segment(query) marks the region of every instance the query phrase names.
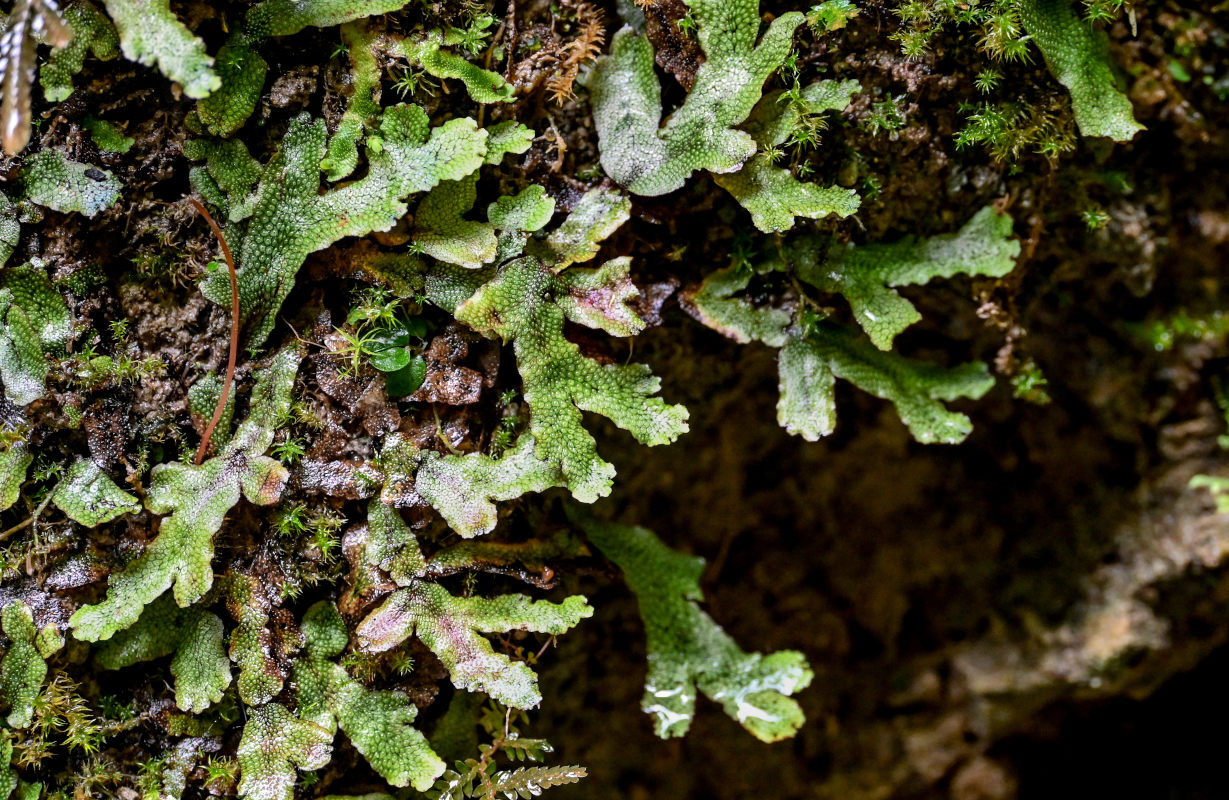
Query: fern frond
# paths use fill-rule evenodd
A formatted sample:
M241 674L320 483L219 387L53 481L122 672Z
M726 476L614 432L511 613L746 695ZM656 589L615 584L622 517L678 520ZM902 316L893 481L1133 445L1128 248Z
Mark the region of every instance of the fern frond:
M54 0L18 0L9 16L7 26L0 38L0 114L4 152L10 156L18 154L28 143L31 128L30 89L33 83L37 58L36 47L41 38L54 47L63 47L72 34L60 15L58 6Z
M502 742L501 749L512 761L541 761L545 754L553 752L554 748L547 740L539 738L519 738L511 736Z
M519 768L521 769L499 772L491 776L491 787L494 793L489 796L492 800L499 795L509 800L539 796L543 790L556 786L576 783L587 775L586 768L577 765Z

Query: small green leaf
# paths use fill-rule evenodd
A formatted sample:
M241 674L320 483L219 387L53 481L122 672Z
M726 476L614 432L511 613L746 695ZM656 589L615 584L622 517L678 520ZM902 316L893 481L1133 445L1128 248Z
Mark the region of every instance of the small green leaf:
M390 397L397 398L409 396L418 390L424 383L427 372L427 363L421 355L412 355L405 366L396 371L388 372L385 377L387 391Z
M368 353L368 359L373 367L382 372L395 372L404 368L411 362L412 355L407 348L410 338L409 334L406 330L383 329L373 332L364 342L364 351Z
M372 351L369 360L373 367L382 372L392 373L400 371L409 365L413 357L411 353L404 347L393 347L388 349Z

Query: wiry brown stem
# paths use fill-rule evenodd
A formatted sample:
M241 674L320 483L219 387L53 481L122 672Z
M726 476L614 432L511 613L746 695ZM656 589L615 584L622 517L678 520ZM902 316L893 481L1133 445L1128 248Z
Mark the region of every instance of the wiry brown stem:
M224 382L214 414L204 433L195 458L195 464L200 465L208 448L212 435L222 416L232 387L236 363L240 329L240 308L236 270L231 252L222 230L202 203L192 196L188 200L206 220L218 240L229 272L232 298L232 315L228 363Z

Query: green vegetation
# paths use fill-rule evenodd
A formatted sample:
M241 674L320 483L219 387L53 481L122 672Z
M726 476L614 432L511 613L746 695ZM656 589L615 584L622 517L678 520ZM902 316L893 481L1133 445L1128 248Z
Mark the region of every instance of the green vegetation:
M647 39L626 27L615 35L610 55L600 58L587 83L600 142L602 168L621 185L637 195L659 195L678 190L695 170L709 170L749 210L760 230L773 231L792 228L794 217L816 218L831 213L847 216L857 209L858 200L851 192L834 187L825 189L798 182L788 171L773 166L772 149L787 141L802 115L816 115L847 106L857 83L818 82L795 95L772 94L761 100L764 83L773 72L781 68L789 54L792 32L805 21L801 13L787 13L774 19L757 46L758 0L693 0L688 4L706 60L696 71L695 84L683 104L658 128L663 112L660 86L653 70L654 53Z
M119 198L122 186L120 181L108 171L69 159L63 152L44 150L29 158L22 175L25 197L32 202L60 212L78 212L92 218L114 204Z
M986 207L955 234L937 236L923 241L904 240L891 244L836 247L820 258L820 243L806 236L785 242L771 258L753 268L741 264L720 270L687 296L688 310L702 323L742 343L757 341L779 348L780 396L778 419L783 428L812 442L835 430L835 378L843 378L870 393L891 401L914 437L923 443L960 443L972 430L967 416L947 410L942 402L983 396L994 383L985 364L975 362L949 368L913 361L890 350L894 337L921 317L912 304L891 287L922 283L960 273L1003 276L1011 270L1020 245L1010 239L1011 218ZM838 292L850 303L854 318L870 337L868 342L847 326L834 323L807 305L794 312L768 306L763 308L742 296L757 272L787 272L821 292Z
M300 358L293 347L276 354L252 392L251 413L217 456L197 466L174 462L155 467L146 504L151 512L170 515L161 525L159 536L141 556L111 577L107 601L79 608L70 621L76 637L86 641L105 640L136 622L144 607L173 585L175 601L183 608L199 600L213 585L213 536L221 526L227 512L243 497L260 506L277 502L288 476L285 466L263 454L271 447L276 421L286 414Z
M744 652L696 603L704 598L699 583L704 561L669 549L648 529L600 522L576 513L574 517L596 547L622 570L629 587L637 597L646 631L649 669L641 708L653 717L655 731L662 739L685 735L695 714L696 689L720 704L725 712L761 741L772 742L794 736L804 720L801 708L790 696L808 686L814 676L801 652L781 651L767 655Z
M1037 44L1055 78L1070 91L1074 116L1082 134L1089 136L1102 136L1121 141L1129 140L1143 127L1135 121L1129 100L1119 87L1108 58L1108 50L1103 33L1092 29L1080 19L1067 0L1021 0L1019 11L1024 28Z
M27 405L43 396L49 370L46 353L62 350L71 336L71 315L62 297L52 286L45 273L35 263L5 270L0 276L0 379L4 384L6 396L17 405Z
M348 643L349 633L335 606L327 601L311 606L304 616L305 657L296 664L295 674L300 686L299 702L305 719L333 732L340 727L373 767L393 786L402 787L410 785L421 791L428 789L444 770L444 762L430 749L424 736L412 726L418 710L403 693L367 689L331 660L340 655Z
M167 78L180 84L187 96L197 98L206 97L220 86L220 80L213 70L213 60L205 51L204 43L190 32L171 10L168 0L104 0L104 4L119 33L119 43L125 57L145 65L155 65Z
M621 571L644 625L648 665L642 704L660 738L685 736L706 697L762 743L794 737L806 722L797 697L815 676L801 651L748 652L703 609L703 559L672 549L647 528L607 521L581 506L610 496L640 446L667 447L687 434L710 367L733 352L692 320L738 344L771 347L777 357L777 421L809 459L837 428L837 378L892 404L905 446L966 441L980 401L997 382L985 357L1025 401L1051 401L1009 298L1049 219L1007 180L1031 152L1056 160L1082 145L1073 132L1125 143L1143 129L1119 84L1103 29L1123 3L1056 0L897 3L890 37L909 58L921 58L947 31L980 32L956 124L928 115L925 98L868 73L839 38L865 21L855 2L828 0L803 12L753 0L620 4L623 27L588 3L560 2L522 11L544 24L519 28L512 5L394 0L263 0L251 4L116 0L55 4L21 1L5 30L3 87L37 70L42 100L5 94L6 146L39 132L9 167L0 206L0 587L2 619L0 797L414 798L522 798L587 777L583 766L542 764L551 745L520 733L550 682L538 682L552 644L595 614L588 583ZM885 147L915 152L921 119L946 132L933 168L949 197L934 199L902 193ZM1211 347L1229 329L1219 313L1171 316L1133 330L1159 353L1191 338ZM1066 95L1008 100L1015 66L1039 53ZM1110 201L1080 188L1082 235L1119 236ZM662 498L619 498L630 509L669 503L684 471L663 478ZM1229 510L1225 477L1196 477ZM880 207L894 202L904 216L884 225ZM934 280L969 291L952 301Z
M524 595L503 595L493 598L454 596L438 584L421 579L428 573L414 536L395 511L377 502L370 510L371 539L363 558L369 563L386 566L393 581L400 587L357 627L355 634L361 648L371 652L383 652L399 645L414 634L444 663L456 688L484 692L500 702L516 708L531 708L541 701L535 674L525 665L496 652L480 634L520 629L560 635L594 612L582 596L570 596L561 604L534 600Z

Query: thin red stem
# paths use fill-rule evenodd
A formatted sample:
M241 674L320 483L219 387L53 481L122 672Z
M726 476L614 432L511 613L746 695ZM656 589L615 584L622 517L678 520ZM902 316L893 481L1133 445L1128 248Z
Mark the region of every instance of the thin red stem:
M200 465L207 451L212 435L222 416L232 387L237 358L240 329L240 308L236 270L231 252L222 230L202 203L193 197L186 198L205 219L211 228L220 245L230 276L232 303L232 315L228 364L224 382L214 414L204 433L195 458L195 464Z

